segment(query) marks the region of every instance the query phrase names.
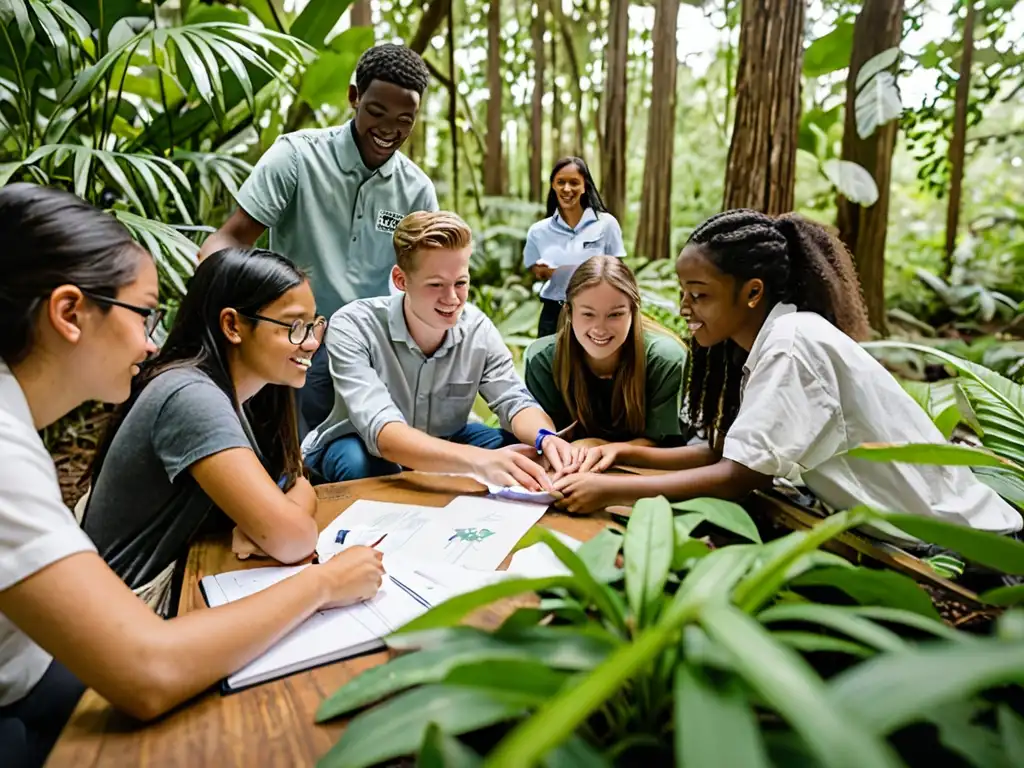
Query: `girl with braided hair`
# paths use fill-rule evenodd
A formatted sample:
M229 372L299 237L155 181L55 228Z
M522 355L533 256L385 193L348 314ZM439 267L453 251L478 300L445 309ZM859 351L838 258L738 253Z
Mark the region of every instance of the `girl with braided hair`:
M829 507L842 510L863 503L877 509L929 516L1003 534L1021 529L1021 516L965 467L873 463L848 457L846 452L863 443L941 443L945 439L927 415L886 370L856 342L870 333L858 281L847 249L823 227L792 213L775 218L750 210L732 210L711 217L694 231L675 265L682 290L681 314L687 318L694 345L688 362L686 408L691 424L707 433L708 443L677 448L658 448L618 444L590 451L579 473L558 479L554 487L565 495L560 504L570 512L585 512L662 494L675 501L701 496L735 499L770 486L775 476L802 482ZM581 470L601 471L617 463L671 470L668 474L642 477L604 476Z

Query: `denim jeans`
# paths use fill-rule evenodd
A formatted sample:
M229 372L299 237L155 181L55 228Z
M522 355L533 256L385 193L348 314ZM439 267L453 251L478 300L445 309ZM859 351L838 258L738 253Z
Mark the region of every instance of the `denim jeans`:
M338 482L398 473L403 470L400 465L370 454L360 437L354 434L341 437L307 456L306 461L309 467L322 477L325 482ZM508 432L476 423L470 423L457 432L444 438L455 443L489 449L495 449L515 444L519 441Z

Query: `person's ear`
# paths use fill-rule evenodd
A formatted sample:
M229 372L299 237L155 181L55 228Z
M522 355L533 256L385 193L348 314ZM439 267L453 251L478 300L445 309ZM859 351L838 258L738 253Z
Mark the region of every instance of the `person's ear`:
M357 110L359 105L359 97L358 90L355 84L349 84L348 89L348 98L350 105L353 110Z
M80 289L72 285L61 285L51 293L46 306L47 317L51 325L60 337L72 344L77 344L81 337L82 331L81 326L82 314L85 309L83 295Z
M753 278L745 283L741 294L742 298L747 304L749 308L753 309L757 307L764 299L765 288L762 280L758 278Z
M220 328L223 334L230 344L235 345L241 344L242 340L240 331L241 321L240 317L235 309L231 308L224 308L220 314Z
M406 292L407 290L407 278L405 273L398 265L394 265L392 271L392 279L396 287L399 291Z

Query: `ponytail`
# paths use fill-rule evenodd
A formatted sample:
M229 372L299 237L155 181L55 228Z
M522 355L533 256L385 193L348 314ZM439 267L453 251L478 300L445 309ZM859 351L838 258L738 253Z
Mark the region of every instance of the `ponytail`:
M687 244L701 246L708 259L722 272L732 276L740 283L757 278L764 283L769 307L780 302L792 303L801 311L816 312L856 340L868 339L870 330L860 285L850 254L843 244L823 226L794 213L774 218L753 210L737 209L712 216L694 231ZM711 445L727 432L739 410L742 351L730 340L706 349L692 344L686 374L686 410L692 426L706 431Z

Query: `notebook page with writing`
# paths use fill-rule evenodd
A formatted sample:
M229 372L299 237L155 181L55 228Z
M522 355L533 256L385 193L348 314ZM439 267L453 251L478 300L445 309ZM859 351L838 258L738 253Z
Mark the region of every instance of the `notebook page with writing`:
M345 607L318 611L257 658L227 678L223 686L226 691L234 691L335 661L385 647L381 639L428 610L386 576L374 599ZM201 582L204 597L211 607L241 599L268 587L310 566L272 567L229 572L203 578ZM389 572L402 573L402 569L386 563ZM404 580L413 583L412 574Z

